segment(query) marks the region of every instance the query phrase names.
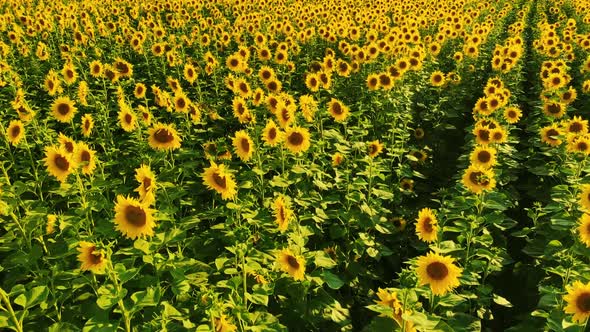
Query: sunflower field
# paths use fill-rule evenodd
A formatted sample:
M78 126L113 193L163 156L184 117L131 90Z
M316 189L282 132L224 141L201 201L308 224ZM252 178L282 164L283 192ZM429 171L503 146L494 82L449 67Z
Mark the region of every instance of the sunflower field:
M590 0L408 0L398 1L314 0L114 0L92 1L5 0L0 5L0 331L196 331L200 332L265 331L569 331L590 331Z

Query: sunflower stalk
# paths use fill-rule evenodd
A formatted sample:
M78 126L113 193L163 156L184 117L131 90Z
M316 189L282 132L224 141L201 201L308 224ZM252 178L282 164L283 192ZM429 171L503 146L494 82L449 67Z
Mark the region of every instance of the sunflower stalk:
M125 329L126 332L131 332L131 317L130 313L126 308L124 304L123 299L119 299L117 303L119 308L120 309L124 319ZM122 287L118 280L118 278L115 273L111 262L109 261L108 275L115 287L119 296L122 292Z
M9 313L10 317L15 325L15 330L18 332L23 332L23 322L17 318L15 313L10 302L10 300L7 293L0 286L0 296L2 300L6 306L6 308L1 307L3 309Z
M30 147L27 141L26 134L24 137L24 143L28 152L29 157L33 168L33 174L35 179L35 183L36 187L39 191L38 198L42 201L44 200L43 195L42 187L40 181L39 183L38 169L33 157Z

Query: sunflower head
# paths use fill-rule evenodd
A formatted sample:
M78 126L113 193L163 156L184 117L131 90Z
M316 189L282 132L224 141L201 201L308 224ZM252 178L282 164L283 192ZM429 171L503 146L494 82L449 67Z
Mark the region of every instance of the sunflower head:
M339 166L344 160L345 159L343 154L339 152L337 152L332 155L332 166L335 167Z
M71 154L66 151L63 147L58 147L51 146L45 148L45 156L44 161L48 171L52 176L56 177L58 181L63 182L67 179L67 176L73 172L76 168L75 160L71 156Z
M74 102L70 98L66 96L67 97L60 97L56 99L53 103L51 108L53 116L60 122L67 123L71 121L76 113L77 109L74 105Z
M572 320L581 323L587 320L590 315L590 283L584 284L580 281L576 281L573 285L566 287L568 292L563 298L567 304L565 308L565 313L569 314L573 314Z
M154 149L159 150L174 150L180 148L181 144L181 140L176 130L170 125L159 123L157 123L148 130L148 136L149 134L148 142L150 146Z
M579 237L580 241L590 248L590 214L585 213L580 217L579 222L579 224L577 228L579 235Z
M489 191L495 188L496 183L494 171L491 169L486 169L480 166L470 165L463 175L462 182L465 187L470 191L475 194L479 194L484 191Z
M301 127L290 127L286 129L284 142L286 147L292 152L295 153L304 152L308 150L311 145L310 140L310 134L308 129Z
M96 167L96 162L95 151L89 148L87 144L83 142L76 143L76 149L74 153L74 158L77 164L82 167L82 173L88 175L93 173Z
M19 120L12 120L9 124L9 125L6 132L7 140L14 146L18 145L25 135L25 131L24 124Z
M470 156L470 159L472 164L486 169L490 168L496 164L496 149L492 147L486 146L479 146L474 149Z
M263 131L262 138L265 143L266 144L270 146L275 146L280 143L283 139L284 133L280 130L272 119L267 122L267 123Z
M429 208L424 208L419 211L416 227L416 233L420 240L431 243L437 239L438 226L438 222L436 217L433 211Z
M545 127L540 130L541 140L545 143L549 145L554 147L560 145L562 142L562 140L558 138L563 134L561 129L557 124L553 124Z
M295 255L290 249L284 249L278 253L277 260L278 264L283 271L287 273L296 280L300 281L304 280L305 276L305 260L303 257Z
M331 116L338 122L342 122L348 117L349 113L349 108L346 106L340 101L336 99L332 98L329 103L328 106L328 110Z
M439 71L436 71L432 73L430 77L430 84L435 87L440 87L444 85L445 83L445 76L443 72Z
M234 137L232 141L235 151L242 161L248 161L252 157L254 149L253 141L252 140L246 131L243 130L236 132Z
M450 257L431 252L424 256L418 258L416 270L420 286L428 284L433 294L438 295L443 295L460 285L459 278L463 270L454 264L454 259Z
M78 260L80 263L80 271L90 271L96 274L100 274L104 272L107 264L107 260L105 256L102 252L98 250L94 244L84 241L80 241L77 250L79 251Z
M203 183L210 189L214 190L220 194L224 200L232 199L236 196L237 192L237 186L233 176L223 164L219 165L212 161L211 162L211 166L205 169L202 175Z
M114 209L115 213L115 219L116 229L122 233L126 238L135 239L139 237L153 236L155 224L153 216L153 210L143 203L134 198L117 195L117 202Z
M369 143L368 145L367 152L370 157L373 158L380 154L382 152L383 148L383 144L381 143L377 140L374 141Z
M293 211L290 207L290 201L287 197L283 196L278 196L275 200L273 204L273 210L275 219L275 223L277 224L279 231L283 232L287 230L290 220L293 216Z

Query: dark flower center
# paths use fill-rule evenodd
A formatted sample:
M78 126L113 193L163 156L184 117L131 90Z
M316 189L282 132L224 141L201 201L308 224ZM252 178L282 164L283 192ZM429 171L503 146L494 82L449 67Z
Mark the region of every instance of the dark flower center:
M215 184L224 189L226 188L226 179L225 177L221 177L219 174L215 173L212 176L213 180L215 183Z
M147 216L144 210L140 207L130 205L126 207L125 212L125 216L127 221L132 225L137 227L141 227L147 224Z
M486 163L490 161L491 157L491 153L489 151L483 150L485 151L480 151L477 156L478 161L479 161L482 163Z
M490 137L490 132L486 129L481 129L478 131L478 135L480 139L481 140L485 142L489 141Z
M290 144L297 146L301 145L303 143L304 139L303 135L302 134L297 132L293 132L288 138Z
M343 112L342 106L338 103L334 103L332 106L332 112L337 115L341 115Z
M427 273L430 278L438 281L442 280L448 276L449 272L447 267L444 263L438 262L433 262L428 265L426 269Z
M177 108L182 109L186 106L186 101L182 97L177 99L176 104Z
M97 247L93 246L89 248L88 249L88 258L91 264L94 265L99 264L102 260L102 255L99 254L97 255L93 253L96 249L96 248Z
M266 70L262 72L262 75L261 75L264 80L267 80L271 78L271 72Z
M580 151L584 151L588 150L588 144L585 142L578 142L577 147L579 152Z
M163 129L159 129L154 133L154 137L158 142L163 143L167 143L173 141L174 139L173 135L167 130L162 128Z
M84 162L90 162L91 158L91 157L90 153L86 150L84 150L83 152L82 150L81 156L81 160Z
M387 75L381 75L379 76L379 80L381 84L381 85L385 86L389 86L391 84L391 80L389 76Z
M576 305L579 310L585 313L586 313L590 311L590 293L586 292L584 292L577 297L576 301Z
M16 126L11 129L11 135L14 139L15 138L20 134L21 130L20 126Z
M130 114L126 114L124 118L125 122L128 124L130 124L132 121L132 116Z
M547 138L550 140L557 140L551 137L558 136L559 134L559 132L555 129L549 129L546 134L547 134Z
M58 154L55 158L54 161L54 163L57 167L58 168L63 171L67 171L69 168L70 164L67 159L63 156Z
M570 132L575 133L582 131L583 127L581 123L577 122L574 122L570 124L569 129Z
M557 114L561 112L561 107L557 104L549 104L547 108L548 112L552 114Z
M423 229L428 233L434 232L433 231L434 229L432 224L432 220L430 217L426 217L424 220L423 225Z
M242 138L240 142L241 147L244 152L248 153L250 149L250 145L247 138Z
M59 113L64 116L68 114L70 111L70 107L68 104L64 103L61 103L57 105L57 109L58 113Z
M144 190L148 191L150 189L152 182L152 181L149 177L145 177L142 182Z
M442 77L439 75L435 75L433 79L435 83L438 83L442 81Z
M273 140L277 137L277 133L276 128L271 128L268 133L268 137L272 140Z
M287 262L291 268L295 269L299 269L300 265L295 257L288 255L287 260Z

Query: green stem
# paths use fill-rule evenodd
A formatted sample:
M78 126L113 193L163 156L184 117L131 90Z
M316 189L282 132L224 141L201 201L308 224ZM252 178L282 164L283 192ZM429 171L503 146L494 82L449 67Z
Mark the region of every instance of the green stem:
M18 320L14 311L12 307L7 293L0 287L0 296L5 304L8 312L15 325L15 328L17 332L23 332L22 322Z

